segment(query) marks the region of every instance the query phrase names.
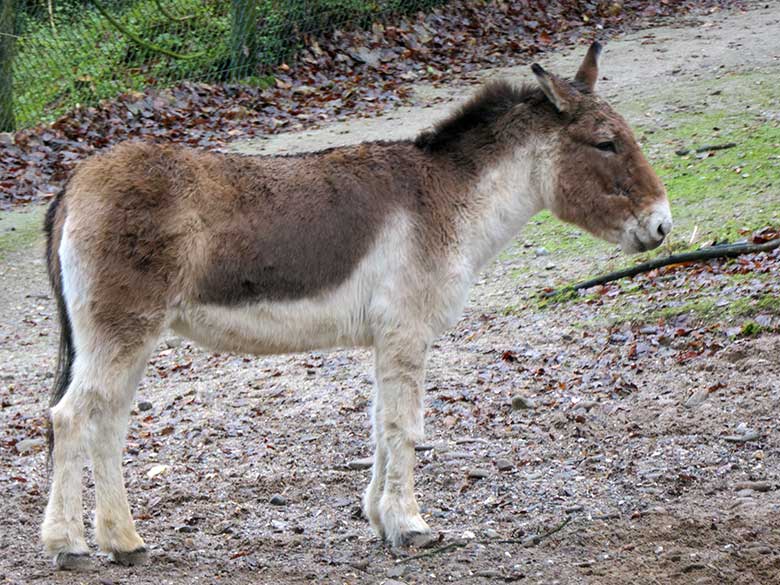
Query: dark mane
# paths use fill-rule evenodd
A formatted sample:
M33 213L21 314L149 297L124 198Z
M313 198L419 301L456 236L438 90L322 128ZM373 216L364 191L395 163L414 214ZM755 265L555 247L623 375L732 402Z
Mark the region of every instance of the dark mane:
M518 87L504 80L490 82L472 98L446 119L435 125L433 129L422 132L415 140L416 146L429 152L441 151L456 142L468 131L482 126L489 131L495 121L517 104L527 102L542 102L546 100L542 91L536 86L525 85Z

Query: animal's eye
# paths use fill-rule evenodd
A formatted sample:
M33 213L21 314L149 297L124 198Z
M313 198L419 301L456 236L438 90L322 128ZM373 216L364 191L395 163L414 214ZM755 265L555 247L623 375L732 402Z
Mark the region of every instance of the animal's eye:
M616 153L616 147L614 142L610 141L606 141L604 142L598 143L593 146L602 151Z

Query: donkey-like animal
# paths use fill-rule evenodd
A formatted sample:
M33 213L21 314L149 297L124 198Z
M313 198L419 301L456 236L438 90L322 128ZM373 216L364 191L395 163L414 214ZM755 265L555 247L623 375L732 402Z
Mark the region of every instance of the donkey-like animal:
M600 46L593 43L573 80L566 81L533 64L537 85L518 87L506 82L492 82L449 117L411 141L366 143L295 156L240 156L141 143L125 143L80 165L63 193L52 203L47 216L48 268L61 319L60 363L51 401L53 479L41 535L46 548L61 569L81 564L88 553L82 518L81 479L83 450L92 458L96 496L96 541L120 563L134 564L147 558L146 546L134 528L122 476L122 452L134 391L158 338L167 327L214 350L266 355L342 346L373 346L376 382L371 413L376 445L372 477L362 503L375 533L396 546L430 530L420 514L413 490L414 444L423 438L423 383L427 353L434 338L459 319L469 288L483 267L542 208L632 252L658 247L672 226L666 190L646 160L626 122L594 92Z

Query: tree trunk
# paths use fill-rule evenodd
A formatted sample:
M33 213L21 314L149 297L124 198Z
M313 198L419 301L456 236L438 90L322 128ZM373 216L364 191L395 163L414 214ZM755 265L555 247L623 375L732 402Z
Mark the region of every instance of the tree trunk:
M231 24L230 53L231 54L229 79L237 79L251 74L252 65L255 59L255 53L256 45L255 41L257 22L256 0L231 0L231 9L232 13Z
M13 105L13 62L15 54L16 37L15 16L16 0L2 0L2 6L0 6L0 132L10 132L16 130L16 124Z

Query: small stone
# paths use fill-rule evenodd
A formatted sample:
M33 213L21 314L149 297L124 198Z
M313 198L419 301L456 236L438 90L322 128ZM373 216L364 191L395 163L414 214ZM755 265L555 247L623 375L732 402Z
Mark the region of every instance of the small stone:
M350 565L354 568L359 570L364 571L368 568L369 564L369 562L368 561L364 559L360 559L350 563Z
M490 471L486 469L480 468L472 468L467 471L467 476L472 479L484 479L490 476Z
M540 540L539 535L535 534L531 534L522 541L522 546L528 548L533 547L539 544Z
M151 402L147 401L140 401L142 402L138 402L137 407L139 411L147 411L152 409L153 408L153 404Z
M516 411L517 410L529 410L535 407L533 399L522 395L517 395L512 398L512 409Z
M287 522L277 519L273 519L270 523L275 532L286 532L289 526Z
M182 339L178 337L171 337L167 339L166 339L164 343L165 344L167 348L172 349L180 347L182 344Z
M748 429L743 430L745 431L741 434L731 435L727 435L722 438L728 442L739 443L752 441L756 440L760 438L760 433L753 429ZM738 433L740 431L739 426L737 429Z
M465 530L460 537L464 540L472 540L476 538L476 537L475 533L469 530Z
M598 405L598 402L593 400L584 400L579 402L573 406L573 410L582 410L589 411L593 408Z
M269 502L271 505L278 506L283 506L287 505L287 501L282 495L278 494L274 494L270 499Z
M352 470L359 470L370 469L373 465L373 457L368 457L370 458L356 459L348 462L347 467Z
M766 492L772 490L773 486L772 482L768 481L746 481L735 484L734 489L739 492L744 490L748 490L762 492Z
M169 467L168 465L163 465L159 464L155 465L149 469L146 474L147 478L151 479L168 471Z
M405 570L405 565L395 565L390 567L387 571L387 577L394 578L403 577Z
M504 459L498 459L496 462L496 468L501 472L505 472L513 470L514 466L510 460Z
M705 402L710 393L707 388L701 388L696 391L688 398L684 404L686 408L694 408L700 405Z
M15 446L16 449L19 454L25 454L35 452L43 448L45 444L45 440L40 437L36 437L32 438L24 439L17 442Z
M546 256L550 254L550 253L546 248L542 247L537 247L534 252L537 257Z
M175 530L178 532L183 533L193 533L196 531L195 527L187 525L182 525L178 526Z
M496 530L489 528L483 530L483 532L486 538L495 539L499 538L500 534Z

